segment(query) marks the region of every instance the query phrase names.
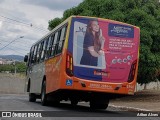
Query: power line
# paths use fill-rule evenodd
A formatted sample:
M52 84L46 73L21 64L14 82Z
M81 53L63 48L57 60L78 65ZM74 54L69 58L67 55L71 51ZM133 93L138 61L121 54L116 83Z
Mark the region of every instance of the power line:
M24 24L28 25L32 25L27 23L26 23L16 20L15 20L11 18L5 17L7 16L0 15L0 17L13 21Z
M49 31L45 31L41 29L38 29L33 27L31 27L37 31L44 32L45 32L45 33ZM30 26L23 24L21 24L17 23L19 24L16 23L16 25L25 26L26 27L30 27ZM7 22L8 23L15 24L15 23L9 21L1 20L0 18L0 21Z
M14 42L12 45L14 45L17 46L17 43L20 45L21 47L30 48L29 46L32 46L32 44L27 44L24 42L22 43L22 42ZM15 44L14 44L15 43ZM27 47L28 46L28 47Z
M25 39L23 39L23 41L19 41L20 39L18 39L16 41L14 41L14 43L13 43L14 46L14 43L19 43L21 47L25 46L24 47L30 48L29 46L32 46L33 43L35 43L35 42L26 42L26 41L24 41L24 40L27 40L28 41L28 39L26 39L26 36ZM0 39L0 46L7 43L10 43L11 41L5 41L4 39ZM9 39L9 37L5 37L5 40L7 38ZM28 46L28 47L27 46Z
M3 12L7 13L8 15L12 17L12 18L4 16L5 15L0 15L1 17L11 20L22 23L22 24L26 24L31 27L34 27L38 29L42 30L46 32L49 32L48 29L45 29L41 27L31 24L33 23L28 23L22 19L17 17L17 16L14 15L9 12L7 12L7 10L3 8L1 8ZM13 19L14 18L16 19ZM17 19L18 19L18 20L17 21Z
M19 20L24 21L24 20L19 18L15 16L9 12L8 13L7 9L1 8L2 10L2 12L4 12L8 14L10 16L14 18Z
M6 47L9 49L14 51L15 52L24 56L24 53L22 53L11 48Z
M11 50L22 55L24 55L24 53L20 52L20 51L24 50L22 51L29 52L30 47L29 49L28 47L28 51L27 49L24 49L13 46L8 47L8 45L6 48ZM12 47L13 47L17 49L17 50L16 50L10 47ZM21 50L18 50L19 48Z
M27 51L29 51L30 47L24 47L26 48L25 50L23 46L18 47L13 45L10 45L10 47L22 50ZM22 49L22 47L23 47L23 48Z
M17 20L7 17L6 16L0 15L0 17L10 20L16 22L27 25L31 27L35 27L34 28L42 30L48 32L48 31L42 28L36 26L31 23L27 23Z
M6 45L0 49L1 50L5 48L18 39L23 38L25 36L20 36L20 37L13 40Z
M11 21L25 25L29 27L31 27L35 29L41 30L47 32L49 32L47 30L36 26L31 23L27 23L17 20L11 18L1 15L0 16L2 18L4 18ZM5 20L5 22L6 22L6 21Z
M27 47L25 50L23 46L19 47L11 45L10 46L10 47L15 48L20 50L29 51L30 47ZM23 48L22 49L22 47L23 47Z
M11 48L7 47L7 49L9 49L15 52L24 56L24 53L17 51Z

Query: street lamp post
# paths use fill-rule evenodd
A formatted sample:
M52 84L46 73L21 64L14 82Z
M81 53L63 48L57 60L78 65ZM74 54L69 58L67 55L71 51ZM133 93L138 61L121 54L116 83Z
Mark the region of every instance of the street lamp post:
M5 48L15 41L24 37L25 36L21 36L13 40L9 43L3 47L1 48L0 49L1 50ZM14 74L16 75L17 72L16 67L16 61L14 59Z
M17 71L16 68L16 61L14 60L15 72L14 72L16 76ZM25 36L20 36L20 37L16 39L13 41L12 42L16 41L15 40L23 38Z
M5 48L15 41L24 37L25 36L21 36L13 40L3 47L1 48L0 49L1 50ZM15 76L17 72L16 67L16 61L14 59L14 70ZM1 43L0 42L0 44L1 44Z

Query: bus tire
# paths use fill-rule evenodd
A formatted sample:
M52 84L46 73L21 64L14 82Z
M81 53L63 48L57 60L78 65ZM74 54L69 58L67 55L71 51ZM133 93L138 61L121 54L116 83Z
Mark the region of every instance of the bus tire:
M42 85L41 94L41 102L42 106L48 105L47 104L47 100L46 87L46 81L44 81Z
M36 95L33 93L29 93L29 102L35 102L36 100Z

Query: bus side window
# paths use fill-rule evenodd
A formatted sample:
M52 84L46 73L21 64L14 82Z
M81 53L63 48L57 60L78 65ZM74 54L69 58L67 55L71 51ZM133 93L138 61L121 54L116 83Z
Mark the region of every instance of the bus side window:
M40 55L40 61L43 61L44 51L45 41L42 41L41 45L41 49L40 52L41 50Z
M37 64L39 61L40 53L41 43L39 43L37 48L36 59Z
M32 64L34 52L34 46L32 46L30 51L29 62L29 66Z
M54 40L54 34L50 36L50 40L51 38L49 45L49 57L53 56L52 55L52 48Z
M44 51L44 55L45 57L43 58L48 59L47 53L48 55L47 48L49 43L49 39L47 37L45 41L46 41L46 43Z
M56 44L55 51L56 53L55 52L56 55L59 54L58 48L59 46L60 38L62 29L61 28L58 32L57 43Z
M50 48L49 50L51 42L51 37L52 36L48 37L48 42L47 49L47 53L46 58L49 58L50 56Z
M51 37L51 41L52 41L50 45L50 55L52 58L53 54L53 50L54 40L55 35L54 33Z
M62 51L63 46L65 39L66 34L66 30L67 26L66 26L62 28L60 39L58 48L58 52L61 53Z
M53 42L51 55L52 56L56 55L56 54L55 50L57 41L58 33L57 31L54 36L54 41Z
M31 61L33 65L36 61L36 57L37 45L34 47L33 58L32 56L32 61Z
M44 43L42 52L41 57L41 61L43 61L45 57L45 53L46 43L48 41L44 40Z
M41 56L43 48L44 42L43 40L40 44L39 54L38 61L39 63L41 60Z
M34 63L38 62L37 61L37 57L39 56L37 56L39 52L38 50L39 48L39 44L37 45L36 46L35 58Z

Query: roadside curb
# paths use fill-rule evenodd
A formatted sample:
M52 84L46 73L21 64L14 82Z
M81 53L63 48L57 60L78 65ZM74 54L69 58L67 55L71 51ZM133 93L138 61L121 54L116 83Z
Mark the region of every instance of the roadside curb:
M109 105L110 106L108 107L115 108L117 109L117 108L124 111L153 111L151 110L144 109L131 107L124 106L120 106L112 105L113 104Z

